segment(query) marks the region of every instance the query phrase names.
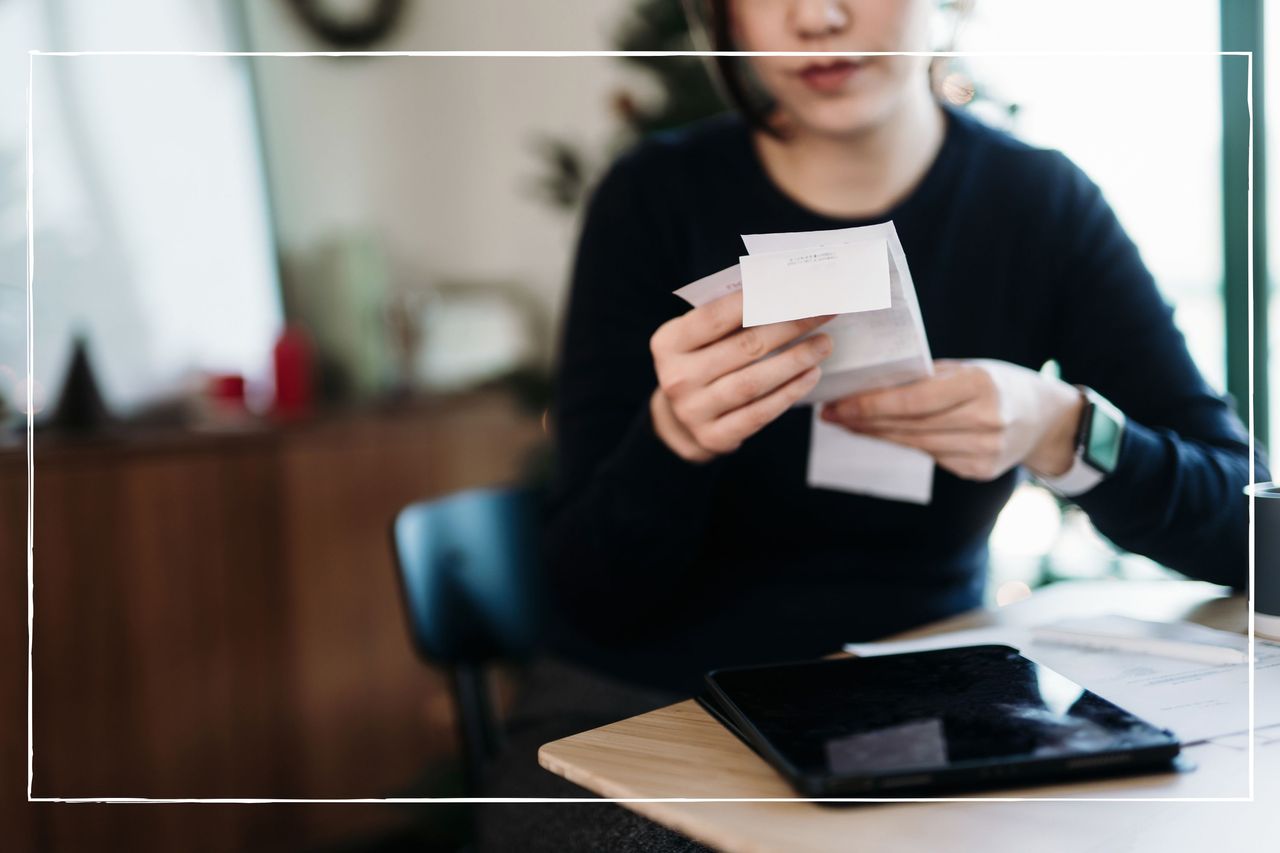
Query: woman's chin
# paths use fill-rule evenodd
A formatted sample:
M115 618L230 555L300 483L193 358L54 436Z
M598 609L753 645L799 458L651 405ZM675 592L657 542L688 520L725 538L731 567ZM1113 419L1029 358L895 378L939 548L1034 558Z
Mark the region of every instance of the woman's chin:
M832 137L856 137L873 129L883 120L885 109L876 109L877 105L864 98L840 98L821 103L806 104L803 108L792 112L792 124L803 132Z

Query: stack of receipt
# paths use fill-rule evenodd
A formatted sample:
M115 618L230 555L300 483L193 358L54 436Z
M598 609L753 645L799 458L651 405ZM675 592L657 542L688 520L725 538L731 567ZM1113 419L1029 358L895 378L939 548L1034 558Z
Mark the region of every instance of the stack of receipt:
M832 336L833 351L823 364L822 379L800 404L819 404L859 392L906 383L933 375L932 359L906 258L892 221L864 227L820 231L742 235L747 254L735 265L677 289L674 294L696 307L739 290L743 292L743 327L828 315L837 315L819 330ZM934 462L925 452L854 433L820 419L817 405L813 410L807 481L810 486L921 504L931 501Z

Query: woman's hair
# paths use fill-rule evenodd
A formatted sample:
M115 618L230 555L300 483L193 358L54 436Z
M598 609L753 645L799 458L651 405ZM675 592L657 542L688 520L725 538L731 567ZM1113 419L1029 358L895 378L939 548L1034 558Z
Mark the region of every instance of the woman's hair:
M716 76L724 95L751 126L780 138L783 133L769 120L775 106L752 77L748 63L741 57L718 55L713 58ZM686 3L692 28L702 25L709 38L709 49L718 52L734 51L738 49L732 38L731 0L694 0Z

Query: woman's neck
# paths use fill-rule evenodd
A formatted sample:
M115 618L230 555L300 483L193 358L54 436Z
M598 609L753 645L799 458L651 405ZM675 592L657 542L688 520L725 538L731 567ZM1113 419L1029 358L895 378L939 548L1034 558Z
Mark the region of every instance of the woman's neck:
M783 141L762 132L755 135L755 145L769 176L789 196L811 210L835 218L864 219L887 211L913 191L937 156L945 133L945 117L931 94L926 91L904 99L894 114L871 129L853 136L839 137L796 129Z

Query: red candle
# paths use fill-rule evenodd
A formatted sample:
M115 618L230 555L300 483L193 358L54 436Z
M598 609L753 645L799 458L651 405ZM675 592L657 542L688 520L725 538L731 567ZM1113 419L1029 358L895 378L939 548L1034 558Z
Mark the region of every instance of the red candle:
M311 412L313 384L313 349L308 335L299 326L289 325L284 330L275 344L273 351L275 374L275 398L274 415L283 420L292 420L307 416Z

